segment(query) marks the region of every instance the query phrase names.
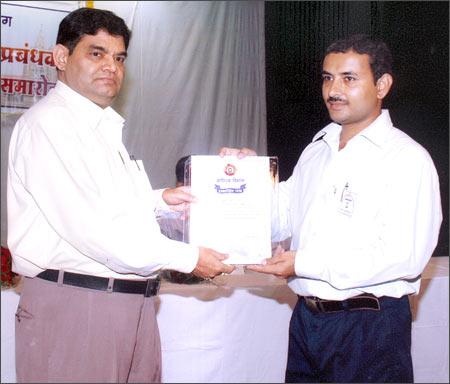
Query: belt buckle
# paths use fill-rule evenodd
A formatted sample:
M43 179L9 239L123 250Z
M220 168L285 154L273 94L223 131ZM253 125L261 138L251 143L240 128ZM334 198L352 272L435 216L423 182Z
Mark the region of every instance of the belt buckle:
M317 298L314 301L316 307L318 311L318 312L323 313L325 312L325 309L323 305L323 301L321 299Z
M324 308L322 302L319 298L313 297L305 297L305 301L307 306L314 312L318 313L322 313L324 312Z
M157 279L148 279L147 281L146 290L144 296L144 297L148 297L153 296L157 294L159 290L161 281L159 277L155 278Z

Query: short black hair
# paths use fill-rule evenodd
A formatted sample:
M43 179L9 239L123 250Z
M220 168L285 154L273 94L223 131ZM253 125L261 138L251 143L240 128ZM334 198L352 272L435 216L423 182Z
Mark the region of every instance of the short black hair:
M69 49L69 54L71 54L80 40L85 35L95 35L100 30L106 30L110 35L117 36L122 36L124 40L125 48L128 48L131 32L128 28L123 19L115 15L112 11L84 7L76 10L68 14L60 23L57 37L56 44L61 44Z
M333 43L326 49L325 56L331 53L345 53L352 50L359 54L367 54L369 57L369 61L375 82L385 73L392 75L392 55L387 45L383 41L371 39L368 35L362 34L356 34L344 39L338 40Z
M176 176L176 181L184 184L185 169L185 165L186 161L190 158L190 155L180 158L176 164L175 170Z

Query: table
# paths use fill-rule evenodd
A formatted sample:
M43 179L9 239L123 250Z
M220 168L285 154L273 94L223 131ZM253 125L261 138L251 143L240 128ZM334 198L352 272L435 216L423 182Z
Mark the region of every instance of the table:
M289 319L297 298L281 280L274 280L264 287L248 285L242 288L235 287L242 282L237 275L229 286L163 284L157 302L158 310L157 314L161 337L163 355L162 382L284 382L284 372L287 355L288 329ZM415 382L449 382L449 257L436 257L431 259L423 275L421 294L410 299L413 312L412 349ZM14 342L14 315L19 298L17 293L12 289L1 292L1 325L1 382L15 382Z
M414 377L416 383L449 383L449 257L433 257L424 272L419 295L409 297L413 314L412 333L412 350Z
M291 314L297 300L296 296L287 286L283 285L240 289L216 287L184 287L178 291L170 289L160 295L160 304L157 317L161 335L163 356L162 375L162 382L284 382L284 373L287 359L288 327Z

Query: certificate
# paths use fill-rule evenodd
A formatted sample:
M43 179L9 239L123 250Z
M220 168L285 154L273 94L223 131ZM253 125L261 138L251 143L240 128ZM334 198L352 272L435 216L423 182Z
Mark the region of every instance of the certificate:
M229 255L225 263L230 264L260 264L263 259L271 257L272 248L271 241L271 209L275 183L277 179L277 158L258 156L250 156L240 159L234 156L191 156L190 171L190 178L191 192L198 200L190 205L189 242L194 245L207 247Z

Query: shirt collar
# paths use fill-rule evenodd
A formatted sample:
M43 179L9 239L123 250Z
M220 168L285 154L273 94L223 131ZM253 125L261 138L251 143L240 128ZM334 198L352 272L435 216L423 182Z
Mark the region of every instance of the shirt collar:
M69 109L73 110L76 115L80 117L81 120L85 120L86 125L94 129L98 127L102 120L110 120L114 123L123 127L124 118L110 107L102 108L87 98L77 92L61 81L58 80L53 91L65 100Z
M393 126L388 109L382 109L381 113L371 124L356 135L364 137L376 145L380 147L385 143L389 132L393 127ZM333 122L329 124L317 133L313 138L313 142L323 139L328 145L332 146L337 143L339 143L339 138L341 131L341 125Z
M330 147L334 147L337 142L336 148L338 146L341 129L341 125L338 124L333 122L329 124L317 133L313 138L313 142L315 142L321 140L325 141Z
M358 134L366 138L376 145L380 147L386 142L388 134L393 127L393 126L388 109L382 109L381 114L367 127Z

